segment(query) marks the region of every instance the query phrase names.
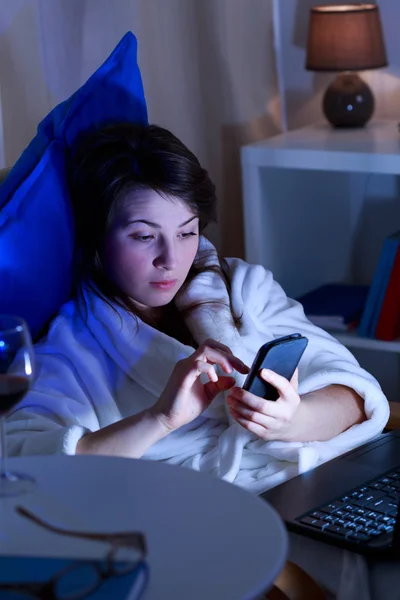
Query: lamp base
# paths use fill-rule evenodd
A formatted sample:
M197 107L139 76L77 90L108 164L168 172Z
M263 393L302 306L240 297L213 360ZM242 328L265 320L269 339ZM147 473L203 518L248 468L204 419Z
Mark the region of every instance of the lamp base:
M372 116L374 109L374 98L371 90L367 83L361 79L357 73L340 73L328 87L324 95L323 102L323 110L326 117L331 124L335 127L361 127L365 125Z

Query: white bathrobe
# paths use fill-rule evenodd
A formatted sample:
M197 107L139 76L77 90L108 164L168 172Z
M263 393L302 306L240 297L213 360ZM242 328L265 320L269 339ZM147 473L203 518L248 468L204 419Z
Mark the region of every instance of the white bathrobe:
M216 475L258 493L320 463L367 441L380 433L387 421L389 413L388 404L377 381L360 367L349 351L324 331L314 326L306 319L301 305L287 297L270 272L259 266L250 265L238 258L227 259L230 271L233 309L243 322L239 332L234 326L229 309L217 304L200 307L185 321L199 345L207 338L213 338L229 346L246 364L250 365L260 346L268 340L296 332L304 334L310 341L299 365L299 395L336 383L352 387L365 401L366 421L353 427L329 441L304 443L266 442L258 439L232 420L226 407L224 394L220 394L201 416L153 445L143 458L179 464ZM87 315L82 315L75 301L68 302L54 321L46 339L36 346L37 378L32 389L7 421L9 450L11 454L74 454L78 440L87 432L99 429L153 405L165 386L176 362L192 353L194 349L133 318L123 309L111 307L91 292L85 291ZM218 274L207 272L196 277L185 292L178 293L175 300L179 309L196 300L219 300L228 304L227 290ZM217 263L215 249L202 237L198 255L207 252L209 263ZM237 383L241 386L244 376L236 374Z

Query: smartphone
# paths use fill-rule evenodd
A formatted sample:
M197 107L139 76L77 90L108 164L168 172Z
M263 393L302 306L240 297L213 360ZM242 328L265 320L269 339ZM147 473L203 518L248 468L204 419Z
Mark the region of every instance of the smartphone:
M277 400L279 396L277 389L260 377L260 371L264 368L270 369L290 381L306 348L308 342L307 338L298 333L294 333L268 342L261 347L258 352L244 383L243 388L258 396L268 400Z

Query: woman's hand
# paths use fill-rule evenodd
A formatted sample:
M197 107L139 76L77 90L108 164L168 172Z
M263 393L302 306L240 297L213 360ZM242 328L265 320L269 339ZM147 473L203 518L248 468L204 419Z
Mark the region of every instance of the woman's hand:
M153 407L152 412L163 424L168 431L172 431L192 421L208 407L217 394L230 388L235 384L235 379L229 376L217 375L214 365L219 365L225 373L231 373L234 369L245 375L249 371L248 367L238 358L234 356L228 347L212 339L208 339L189 357L178 362L175 366L168 382L159 399ZM209 381L203 384L199 378L203 372L208 376Z
M233 386L227 399L232 417L245 428L265 441L278 440L291 441L296 415L300 405L300 398L298 394L298 370L296 369L291 382L269 369L263 369L260 373L261 378L275 387L279 393L279 398L275 401L266 400L238 387Z

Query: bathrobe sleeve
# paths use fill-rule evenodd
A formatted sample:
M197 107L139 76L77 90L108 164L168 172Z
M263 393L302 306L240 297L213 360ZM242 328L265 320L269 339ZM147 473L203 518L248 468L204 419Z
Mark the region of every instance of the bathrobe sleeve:
M10 455L55 454L74 454L79 440L86 432L98 430L107 411L107 404L112 407L114 403L111 397L108 403L106 396L110 394L106 367L101 354L92 352L87 346L80 343L69 324L62 318L57 318L50 331L47 339L35 347L36 378L32 388L7 418L6 425L8 451Z
M238 259L228 259L232 280L232 295L241 297L243 310L250 315L259 330L265 332L267 339L275 338L298 332L307 337L309 342L299 366L299 390L300 396L333 384L340 384L354 389L364 400L364 406L367 420L355 426L335 437L333 455L362 444L380 433L388 421L389 415L389 408L387 400L375 378L361 367L351 352L328 333L310 322L305 315L301 304L287 296L281 286L275 281L271 272L259 265L250 265ZM323 448L324 442L315 442Z

